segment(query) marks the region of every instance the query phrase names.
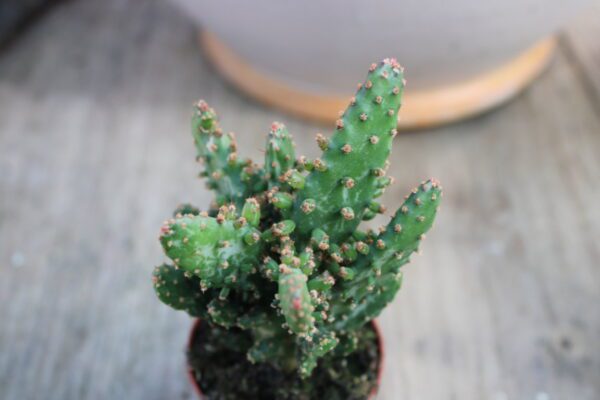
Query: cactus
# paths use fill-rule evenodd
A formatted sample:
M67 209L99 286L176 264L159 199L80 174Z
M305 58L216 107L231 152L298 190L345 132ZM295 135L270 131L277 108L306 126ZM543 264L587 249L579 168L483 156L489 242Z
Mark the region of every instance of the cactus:
M404 83L403 70L395 60L387 59L370 67L367 77L338 121L330 140L318 133L316 142L323 152L322 157L312 160L296 156L292 137L282 123L273 123L267 138L264 167L238 159L234 135L221 132L215 111L203 101L198 102L194 111L192 125L198 159L205 165L201 176L208 178L208 187L216 192L216 205L206 213L189 204L181 205L160 230L160 241L171 263L158 266L154 272L154 286L160 300L173 308L185 311L227 331L234 328L248 333L252 344L246 350L248 360L255 363L265 362L306 379L322 359L326 365L328 357L345 357L355 351L360 333L366 323L378 316L399 290L402 278L401 267L409 261L433 223L441 198L441 188L436 180L423 181L405 200L386 227L378 232L360 230L359 224L386 210L377 200L392 181L386 174Z

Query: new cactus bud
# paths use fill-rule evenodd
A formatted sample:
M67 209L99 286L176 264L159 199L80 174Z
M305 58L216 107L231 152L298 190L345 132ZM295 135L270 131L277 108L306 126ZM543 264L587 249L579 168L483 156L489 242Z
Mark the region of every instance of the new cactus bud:
M267 139L265 158L265 174L268 179L268 183L269 187L280 187L284 181L281 178L286 172L293 168L296 160L294 145L290 134L285 126L278 122L274 122L271 127Z
M274 205L277 209L286 210L292 207L293 202L294 198L291 194L284 192L275 192L269 199L270 203Z
M279 276L280 270L279 265L276 261L269 257L264 261L264 262L261 267L261 269L265 277L272 281L277 282L279 278Z
M273 224L271 228L264 232L262 236L264 240L270 242L278 238L284 237L290 235L294 231L295 227L295 223L291 220L286 220Z
M335 280L328 271L326 271L320 275L313 278L308 282L308 286L309 290L314 290L322 292L326 292L328 290L332 288L335 283Z
M329 141L325 136L320 133L317 133L316 138L317 143L320 149L324 151L325 150L327 149L329 145Z
M279 292L280 306L290 329L296 334L307 333L313 328L313 319L312 315L313 307L307 287L307 277L300 270L286 266L280 271L279 284Z
M245 203L241 214L243 218L247 221L249 225L256 227L260 221L260 206L255 198L252 197L245 200Z
M293 189L300 189L304 188L305 182L305 177L296 170L292 169L293 170L288 170L284 175L285 182L289 184Z
M311 276L314 271L316 265L314 257L314 251L309 247L307 247L304 252L301 253L299 258L300 262L300 268L306 276Z
M329 247L329 237L323 230L319 229L315 229L312 233L311 239L311 243L315 246L320 250L324 251L328 249Z

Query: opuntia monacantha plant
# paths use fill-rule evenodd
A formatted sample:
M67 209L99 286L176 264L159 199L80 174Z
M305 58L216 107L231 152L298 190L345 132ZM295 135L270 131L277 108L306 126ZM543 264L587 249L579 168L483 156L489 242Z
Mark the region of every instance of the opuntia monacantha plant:
M392 181L386 174L404 85L403 70L395 60L387 59L370 67L367 77L336 124L335 132L329 139L319 134L316 139L323 156L312 160L296 156L294 142L283 124L273 123L267 137L264 166L238 158L235 138L221 130L215 112L203 101L198 102L194 111L192 125L198 160L205 166L202 174L208 181L208 187L216 192L216 201L209 211L200 211L192 205L181 205L160 230L160 241L171 262L154 269L154 288L164 303L226 329L235 328L250 332L254 343L246 353L250 362L268 362L288 370L297 370L302 377L309 376L320 358L331 352L350 355L356 343L355 332L380 313L400 289L402 278L401 267L408 262L433 222L441 197L441 189L436 179L423 182L408 195L387 226L377 232L360 230L359 224L385 211L377 200Z

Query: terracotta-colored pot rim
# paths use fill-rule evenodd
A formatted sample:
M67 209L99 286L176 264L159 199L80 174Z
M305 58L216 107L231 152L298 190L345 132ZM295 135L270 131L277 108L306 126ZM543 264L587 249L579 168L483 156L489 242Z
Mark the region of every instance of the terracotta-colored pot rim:
M376 396L381 383L384 360L384 355L385 355L382 335L377 321L373 320L372 319L371 324L376 334L378 350L379 350L379 355L376 384L369 396L369 400L373 400ZM198 383L195 378L193 369L188 365L187 373L189 381L190 381L194 391L200 399L204 399L204 396ZM189 334L187 347L188 351L192 348L193 341L201 324L201 319L196 319L193 324Z
M399 130L412 130L432 127L449 123L480 114L507 101L520 92L530 83L539 76L549 63L556 46L556 40L552 37L542 40L513 59L466 80L424 90L412 90L409 85L403 96L403 106L399 115L398 126ZM349 98L332 95L317 94L297 88L261 72L231 49L215 35L207 31L200 31L199 41L206 57L223 77L237 88L251 97L267 105L281 110L295 116L327 124L333 123L338 116L339 111L346 108ZM406 74L410 86L410 71Z

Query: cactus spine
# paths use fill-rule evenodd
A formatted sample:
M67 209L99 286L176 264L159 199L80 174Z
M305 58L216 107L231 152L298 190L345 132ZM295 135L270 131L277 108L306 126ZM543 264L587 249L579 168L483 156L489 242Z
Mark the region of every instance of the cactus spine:
M222 133L214 110L201 100L195 107L192 124L198 159L205 165L202 174L216 194L216 208L204 213L189 204L178 207L173 218L166 221L160 232L160 241L171 263L157 267L152 277L160 301L227 329L235 327L250 332L254 342L247 350L247 358L253 362L267 362L287 370L297 370L302 377L308 377L320 359L332 354L350 354L356 341L356 332L366 323L377 316L394 297L401 285L401 267L408 262L433 223L441 196L441 188L436 180L423 181L405 200L386 227L379 233L359 230L359 223L385 211L376 200L393 180L385 176L404 85L403 70L395 60L387 59L370 67L367 77L338 121L330 140L318 133L317 143L324 153L316 159L297 158L291 136L283 124L273 123L267 137L264 167L238 159L234 135Z

